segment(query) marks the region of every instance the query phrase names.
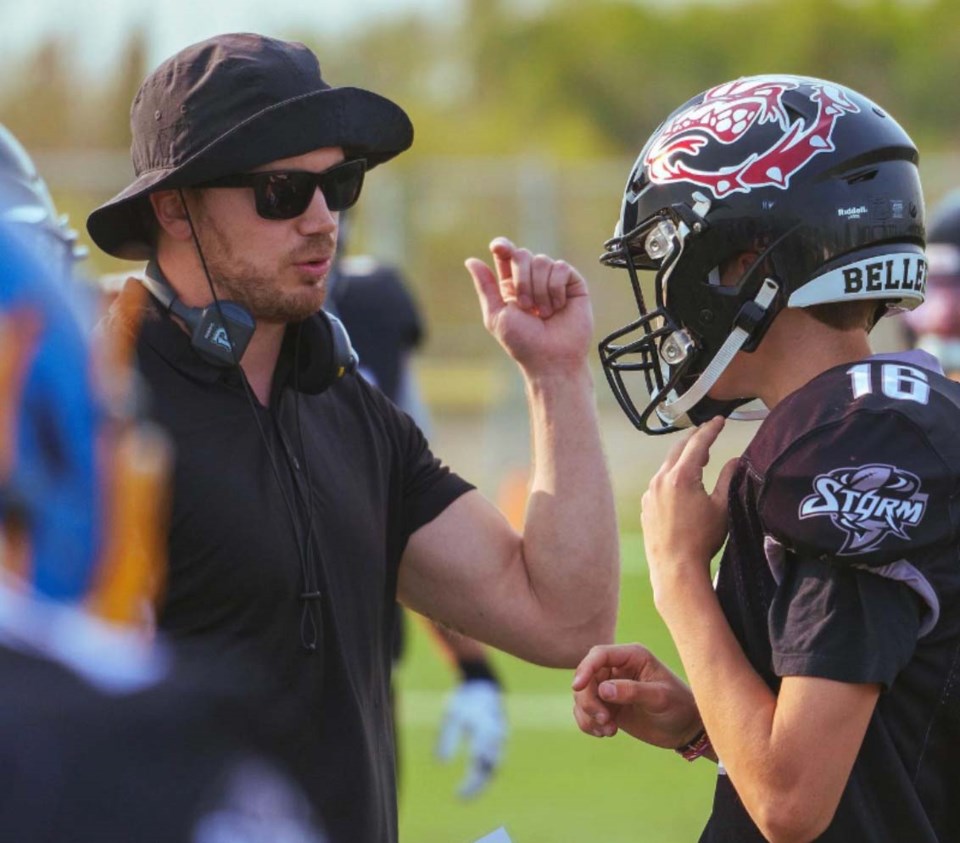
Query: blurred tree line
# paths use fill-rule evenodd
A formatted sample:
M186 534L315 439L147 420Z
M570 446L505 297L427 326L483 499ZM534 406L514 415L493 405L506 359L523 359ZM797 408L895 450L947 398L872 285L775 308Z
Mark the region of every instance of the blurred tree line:
M896 114L922 145L952 144L960 113L951 83L960 80L960 5L953 0L760 0L646 5L638 0L552 0L526 15L508 0L463 0L461 11L445 19L383 16L334 39L313 31L292 31L288 34L315 47L333 83L365 85L396 98L411 111L418 130L417 154L499 155L530 151L564 157L630 155L671 109L707 86L741 75L765 72L786 72L826 77L858 88ZM0 84L0 118L32 149L128 146L128 104L148 69L145 33L133 32L113 72L96 80L79 76L75 45L67 38L43 41L26 61L7 69Z
M625 0L546 0L534 10L506 0L464 0L443 18L385 15L337 36L294 29L283 34L314 46L330 82L368 87L398 100L412 114L417 139L412 153L374 174L358 212L357 246L400 263L413 280L434 330L431 348L436 354L469 356L489 349L461 263L466 254L484 254L489 237L514 233L532 248L565 256L603 283L594 283L598 334L622 323L629 304L625 284L609 284L610 273L595 268L601 244L612 232L628 167L653 129L672 109L708 86L746 74L787 72L829 78L857 88L889 109L911 133L928 159L960 151L956 138L960 109L952 84L960 79L960 4L953 0L759 0L647 4ZM48 40L0 80L0 117L40 159L49 152L129 148L128 112L133 95L147 72L147 35L134 31L111 72L92 79L79 73L76 46L68 40ZM110 177L102 188L66 194L51 170L46 172L57 199L79 224L89 210L125 184L126 172ZM960 171L923 173L929 196L960 182ZM95 271L125 268L95 251L90 262Z

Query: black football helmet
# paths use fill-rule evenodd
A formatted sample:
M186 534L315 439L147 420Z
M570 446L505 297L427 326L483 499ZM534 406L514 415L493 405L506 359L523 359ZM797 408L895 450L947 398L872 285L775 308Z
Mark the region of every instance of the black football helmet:
M756 396L722 402L709 398L707 393L738 351L753 352L780 309L859 299L878 300L878 310L913 308L923 300L926 266L924 255L924 210L915 145L897 122L864 96L834 83L806 77L772 75L742 78L700 93L671 114L646 143L629 176L614 237L606 243L601 263L628 269L640 317L602 340L599 349L604 372L619 403L635 427L647 433L664 433L704 421L717 414L728 416ZM720 286L720 269L746 252L759 256L734 287ZM655 304L648 310L637 273L642 269L655 271ZM633 401L626 380L643 375L649 400L641 410Z
M39 254L50 256L57 265L55 271L69 273L73 265L87 255L87 249L78 243L76 231L69 227L66 215L58 214L46 184L25 149L11 132L0 123L0 221L11 224L22 238L32 241L28 246L37 250Z

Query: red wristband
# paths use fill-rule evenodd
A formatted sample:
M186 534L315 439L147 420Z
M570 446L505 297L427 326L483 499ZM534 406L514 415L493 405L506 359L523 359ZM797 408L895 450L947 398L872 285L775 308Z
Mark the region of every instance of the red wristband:
M675 752L683 757L686 761L693 761L700 757L712 749L710 738L702 727L691 741L684 745L675 749Z

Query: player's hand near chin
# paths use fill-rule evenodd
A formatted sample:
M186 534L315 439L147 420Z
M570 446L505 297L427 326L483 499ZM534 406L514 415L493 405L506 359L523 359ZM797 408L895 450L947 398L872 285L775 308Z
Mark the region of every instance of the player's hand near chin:
M724 466L713 492L707 492L703 484L703 471L709 460L710 450L724 426L724 418L717 416L673 445L642 498L642 523L646 556L656 605L662 613L679 593L695 588L699 592L705 588L710 591L710 561L723 545L727 535L727 493L738 460L732 459Z
M642 645L637 644L594 646L577 667L572 686L574 693L574 717L581 730L596 737L610 737L622 730L640 740L655 746L674 749L690 741L701 728L701 720L691 692L685 684Z
M498 237L489 244L496 272L480 259L468 258L466 266L472 277L481 303L485 327L528 374L564 374L584 367L592 345L593 319L586 283L578 271L569 264L516 246L505 237Z

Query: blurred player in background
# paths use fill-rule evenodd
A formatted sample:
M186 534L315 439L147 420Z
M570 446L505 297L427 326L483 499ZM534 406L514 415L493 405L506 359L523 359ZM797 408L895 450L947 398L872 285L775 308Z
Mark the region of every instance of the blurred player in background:
M960 191L954 191L931 213L927 233L927 249L928 267L926 299L923 305L905 314L903 318L911 344L932 354L938 358L948 377L960 381Z
M430 437L430 420L413 371L411 358L424 339L424 327L419 308L400 271L367 255L347 255L352 218L347 211L340 216L337 261L327 280L328 290L325 309L342 319L359 357L359 372L416 421L425 434ZM466 775L457 792L463 798L473 798L485 789L501 761L507 730L500 681L482 644L428 620L432 638L459 672L460 684L447 700L435 753L441 761L451 761L461 741L466 742L469 761ZM394 665L399 663L405 650L405 613L398 603L395 616ZM396 729L396 697L394 688L393 704Z
M295 710L281 705L278 717L292 717L289 726L262 716L260 707L275 700L252 699L245 687L249 673L195 664L151 638L148 620L150 605L165 576L164 521L170 451L166 437L139 421L128 348L89 344L94 313L70 269L78 254L72 233L60 222L41 178L17 140L6 130L0 131L0 436L0 825L4 839L43 843L68 840L133 840L193 843L261 839L323 843L292 765L309 739L296 731Z
M872 356L867 334L880 316L921 303L925 287L924 210L915 145L885 111L855 91L826 81L790 76L743 78L699 94L667 118L644 147L628 179L615 237L608 242L604 262L627 269L641 318L601 342L601 357L614 394L635 426L652 434L701 425L673 447L643 497L642 525L654 599L680 654L693 693L639 644L595 648L575 673L575 715L582 730L599 737L626 732L692 760L705 756L720 760L714 804L702 841L952 841L960 839L960 784L955 757L960 735L960 386L945 378L934 358L921 351ZM725 465L712 495L703 486L703 471L725 418L754 398L770 412L741 458ZM637 272L654 271L655 305L647 309ZM710 561L726 542L714 590ZM630 379L639 376L646 387L637 405Z

